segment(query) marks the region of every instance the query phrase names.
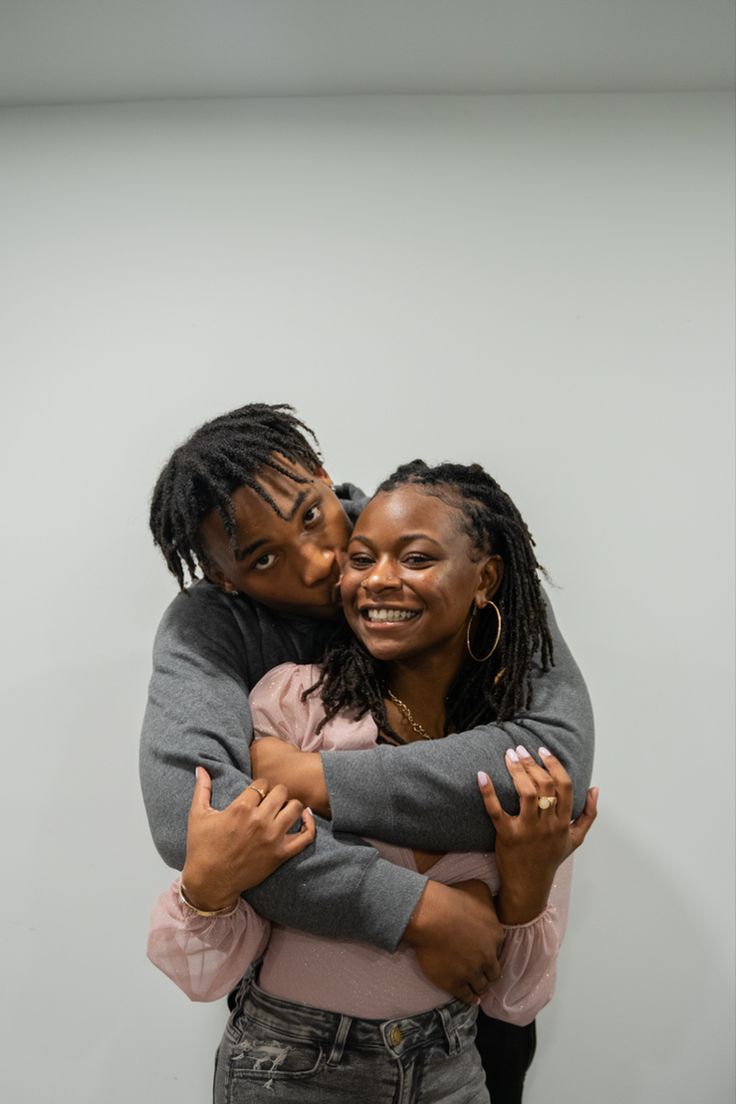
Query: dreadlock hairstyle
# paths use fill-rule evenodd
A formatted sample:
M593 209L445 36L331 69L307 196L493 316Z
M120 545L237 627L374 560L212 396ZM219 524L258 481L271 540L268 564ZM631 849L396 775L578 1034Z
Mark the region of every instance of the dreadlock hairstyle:
M176 449L160 474L152 495L150 514L150 527L155 544L161 549L168 567L183 590L185 586L185 567L192 582L198 577L198 569L208 566L200 532L201 523L213 509L218 512L231 543L235 545L236 529L231 494L244 485L254 490L281 517L277 504L258 481L258 474L267 467L300 484L310 481L285 468L274 455L280 455L314 473L322 463L317 440L312 430L296 417L292 407L286 404L253 403L222 415L204 424L183 444ZM306 435L313 439L315 447L310 444Z
M478 556L500 554L504 564L503 580L493 599L501 613L503 628L498 647L488 661L466 663L452 684L446 702L447 730L463 731L488 721L509 719L532 703L532 660L539 650L543 672L548 670L554 659L545 606L537 572L545 570L537 563L532 536L512 500L480 465L443 464L430 468L421 459L401 466L379 486L376 494L390 492L402 486L416 486L453 507ZM320 680L303 695L319 690L326 711L322 726L343 709L359 718L370 712L381 734L398 739L389 722L385 708L386 664L374 659L360 641L343 624L329 644L322 664ZM495 639L499 622L491 606L478 611L474 648L479 655L487 654Z

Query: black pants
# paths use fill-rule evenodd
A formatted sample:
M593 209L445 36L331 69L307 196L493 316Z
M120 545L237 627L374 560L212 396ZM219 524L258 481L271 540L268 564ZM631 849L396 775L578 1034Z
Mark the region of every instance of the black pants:
M492 1104L521 1104L525 1074L531 1064L536 1048L536 1030L534 1021L526 1027L521 1027L490 1018L479 1010L476 1043L486 1075L486 1081Z

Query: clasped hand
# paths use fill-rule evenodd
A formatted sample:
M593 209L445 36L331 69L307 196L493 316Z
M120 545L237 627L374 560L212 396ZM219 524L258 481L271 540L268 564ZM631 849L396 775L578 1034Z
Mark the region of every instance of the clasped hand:
M285 785L275 785L263 798L260 792L269 789L266 778L258 778L220 812L211 807L211 779L204 767L198 767L188 822L186 862L181 876L188 898L195 907L207 910L216 910L236 903L241 892L259 884L284 862L305 849L315 838L315 824L311 813L299 800L289 799ZM301 817L301 829L297 832L289 831Z

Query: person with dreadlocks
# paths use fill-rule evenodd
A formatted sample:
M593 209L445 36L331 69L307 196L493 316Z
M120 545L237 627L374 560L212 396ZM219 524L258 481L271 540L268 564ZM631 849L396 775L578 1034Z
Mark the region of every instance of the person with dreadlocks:
M433 469L417 461L402 467L382 485L360 517L351 538L340 587L346 622L338 628L319 666L283 664L264 678L250 696L257 743L306 749L370 748L381 740L395 745L443 739L448 732L512 716L533 699L532 662L537 651L549 665L552 645L531 537L513 502L480 466L441 465ZM464 1005L425 979L410 948L393 954L358 943L319 938L286 928L273 930L236 895L218 918L191 916L176 881L155 908L149 956L194 999L214 999L225 994L261 954L259 973L244 980L219 1052L215 1082L215 1102L267 1099L278 1079L280 1098L305 1104L324 1100L377 1102L394 1098L397 1087L413 1085L418 1104L488 1101L483 1067L473 1042L477 1007ZM478 777L486 808L497 830L496 854L436 854L373 842L386 858L449 883L479 878L494 894L507 932L502 975L483 995L483 1010L513 1023L528 1024L551 995L556 954L565 924L570 863L557 867L581 843L595 817L597 791L590 791L584 814L571 824L572 792L569 776L546 748L540 749L542 767L520 746L506 755L510 776L522 802L518 817L505 814L486 775ZM196 825L189 840L196 846Z
M418 963L433 984L465 1000L474 1000L498 974L497 949L504 935L488 900L384 861L375 849L356 845L346 832L439 851L483 851L493 846L494 833L472 781L479 769L489 772L503 806L513 812L516 793L505 766L504 752L523 741L532 752L545 744L566 767L573 781L575 816L582 811L592 763L594 723L585 684L547 605L554 666L538 652L533 661L534 702L510 720L499 720L424 746L387 746L360 752L359 771L353 753L326 751L299 764L299 780L309 791L309 805L333 821L319 820L314 847L306 837L289 842L274 829L284 792L269 793L268 824L252 780L249 752L252 730L248 692L266 672L282 663L318 661L339 610L335 592L339 558L365 499L350 483L333 489L311 431L285 405L251 404L206 423L172 454L157 482L151 505L152 533L182 591L166 610L155 640L153 672L141 739L140 765L143 794L153 838L166 864L181 871L187 855L186 884L191 905L212 911L257 882L292 853L292 858L247 894L248 901L267 919L316 935L359 940L392 952L404 941L415 948ZM516 1101L534 1046L533 1028L513 1028L487 1020L494 1034L496 1102ZM186 850L187 814L198 831L196 849ZM497 1055L508 1060L504 1073Z

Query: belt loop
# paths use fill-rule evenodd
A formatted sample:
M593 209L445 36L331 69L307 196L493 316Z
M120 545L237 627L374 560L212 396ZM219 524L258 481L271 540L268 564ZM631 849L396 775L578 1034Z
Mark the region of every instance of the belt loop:
M454 1023L453 1017L447 1005L436 1009L441 1021L448 1045L448 1055L453 1056L459 1053L461 1048L459 1038Z
M241 980L235 995L234 1008L238 1015L242 1017L244 1004L252 985L256 968L259 963L256 963L248 970Z
M334 1067L338 1066L342 1058L346 1041L352 1022L352 1018L341 1014L330 1053L326 1061L326 1066L330 1067Z

